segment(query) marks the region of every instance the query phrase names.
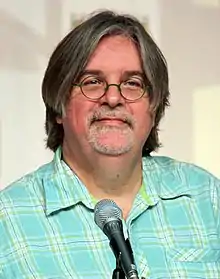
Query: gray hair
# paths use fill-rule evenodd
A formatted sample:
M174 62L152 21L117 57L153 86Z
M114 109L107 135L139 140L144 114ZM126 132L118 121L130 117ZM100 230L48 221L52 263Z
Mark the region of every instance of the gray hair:
M151 105L155 118L155 124L143 148L143 156L146 156L157 149L160 145L158 137L158 129L159 123L165 111L165 109L169 104L169 87L168 74L166 62L164 57L160 50L143 26L136 18L130 15L124 15L109 11L101 11L93 15L76 27L60 42L54 51L49 61L42 84L42 94L46 109L46 118L45 127L47 135L47 147L54 151L63 143L64 133L62 125L57 123L56 119L63 116L65 112L65 108L68 101L73 83L78 81L88 62L91 56L101 39L106 36L121 35L128 37L134 41L139 51L145 76L150 86L150 99Z

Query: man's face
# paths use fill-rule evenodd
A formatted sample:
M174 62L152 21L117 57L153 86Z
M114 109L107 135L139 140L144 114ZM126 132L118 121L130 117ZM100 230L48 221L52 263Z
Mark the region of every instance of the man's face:
M90 100L83 95L79 87L75 86L72 90L70 99L66 107L66 113L65 117L59 120L63 125L64 131L64 144L67 143L71 148L77 152L81 149L81 151L86 152L86 150L96 152L110 156L117 156L122 155L128 152L134 152L133 154L141 153L144 144L151 130L153 123L153 118L151 114L149 100L147 92L138 100L134 102L130 102L122 97L117 86L110 86L104 96L97 100ZM124 82L132 85L142 81L143 83L141 62L138 51L134 43L126 37L120 36L110 36L101 40L88 63L84 73L79 82L87 78L89 84L99 83L105 81L109 84L117 84Z

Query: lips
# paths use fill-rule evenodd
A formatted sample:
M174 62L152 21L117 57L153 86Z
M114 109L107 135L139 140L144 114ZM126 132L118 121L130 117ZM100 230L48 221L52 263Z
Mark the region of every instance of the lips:
M122 115L113 115L115 114L109 115L103 113L103 116L100 112L99 114L94 114L92 118L90 123L93 124L93 123L97 123L109 125L120 125L125 124L129 126L131 129L133 126L133 121L126 115L120 114Z
M124 119L120 118L112 118L106 117L104 118L98 119L98 121L109 121L122 122L126 122Z
M129 123L124 119L120 118L112 118L106 117L108 118L102 118L97 120L96 123L102 125L119 127L123 127L128 125L129 127Z

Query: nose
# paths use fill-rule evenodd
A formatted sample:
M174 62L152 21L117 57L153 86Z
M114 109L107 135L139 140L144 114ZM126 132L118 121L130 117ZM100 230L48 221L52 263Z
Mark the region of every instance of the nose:
M119 105L122 105L125 101L123 97L120 92L120 87L116 84L109 84L107 87L106 91L104 95L101 99L102 104L107 104L111 107L115 107Z

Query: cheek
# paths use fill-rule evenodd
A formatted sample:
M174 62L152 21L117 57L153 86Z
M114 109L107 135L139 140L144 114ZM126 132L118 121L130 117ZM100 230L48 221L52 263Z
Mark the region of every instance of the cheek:
M149 106L148 102L138 105L135 109L135 111L133 111L136 123L136 126L138 130L138 133L141 134L145 135L149 133L150 132L152 128L154 123L154 119L153 115L150 110L150 106Z
M65 128L70 130L70 131L75 133L77 134L81 134L83 131L83 120L80 114L75 111L69 111L66 115L64 122L64 131L65 129Z
M138 119L137 120L137 126L138 132L137 132L139 136L145 140L147 140L146 139L150 133L153 126L153 119L150 113L149 112L145 112L147 113L141 115L143 116Z
M68 130L67 129L71 132L77 135L81 135L85 133L87 129L87 122L88 108L84 102L83 103L79 101L75 100L71 100L66 109L66 115L63 121L64 130Z

